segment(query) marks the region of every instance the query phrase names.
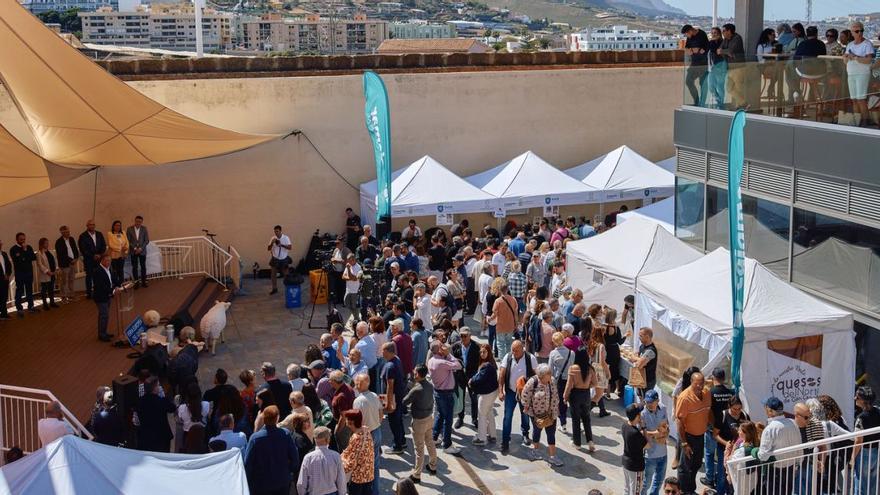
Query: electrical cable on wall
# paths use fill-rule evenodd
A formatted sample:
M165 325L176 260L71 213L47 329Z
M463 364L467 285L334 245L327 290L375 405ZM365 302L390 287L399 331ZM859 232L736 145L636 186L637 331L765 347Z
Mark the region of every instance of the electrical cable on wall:
M290 133L281 139L285 139L293 135L298 137L303 136L306 140L330 169L343 181L349 186L356 191L360 191L359 187L353 184L344 177L341 172L334 167L315 144L311 140L305 132L301 130L295 130Z

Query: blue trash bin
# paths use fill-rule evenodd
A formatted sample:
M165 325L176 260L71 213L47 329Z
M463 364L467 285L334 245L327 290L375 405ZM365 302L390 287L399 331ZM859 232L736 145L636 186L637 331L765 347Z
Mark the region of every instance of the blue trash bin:
M293 308L301 308L301 285L297 284L291 285L285 285L285 298L286 308L292 309Z

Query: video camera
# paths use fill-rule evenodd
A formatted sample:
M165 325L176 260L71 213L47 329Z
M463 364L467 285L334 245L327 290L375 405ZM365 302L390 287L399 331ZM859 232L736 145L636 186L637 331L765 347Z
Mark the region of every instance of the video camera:
M313 251L316 259L320 262L327 262L331 259L333 250L335 249L336 238L332 235L328 233L320 234L320 232L317 228L313 235L313 244L315 247Z

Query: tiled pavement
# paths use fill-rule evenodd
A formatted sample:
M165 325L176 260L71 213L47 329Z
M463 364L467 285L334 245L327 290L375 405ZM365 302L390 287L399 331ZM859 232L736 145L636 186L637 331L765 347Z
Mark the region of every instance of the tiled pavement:
M608 406L613 415L600 419L593 416L593 429L597 451L592 454L574 449L568 434L557 431L558 454L566 465L555 469L544 461L528 461L520 444L518 418L514 420L511 454L502 457L497 444L481 449L470 445L474 432L468 424L454 433L453 441L464 449L460 458L440 453L439 476L424 475L419 490L420 494L545 494L585 493L594 487L606 494L621 494L623 476L620 461L622 450L620 432L622 407L617 400ZM219 367L226 369L233 378L244 368L258 370L262 361L272 361L282 373L288 363L302 362L304 348L309 343L316 343L322 330L309 330L307 322L311 308L289 310L285 308L282 290L270 298L268 280L245 279L243 294L236 297L229 311L224 344L217 344L217 356L202 354L199 370L202 387L210 386L214 371ZM409 449L403 456L383 456L381 463L381 493L392 493L394 480L408 475L414 459L411 439ZM319 306L315 312L315 323L323 324L327 306ZM499 406L496 419L500 435L502 410ZM390 440L391 436L386 424L383 437ZM234 378L236 387L241 384Z

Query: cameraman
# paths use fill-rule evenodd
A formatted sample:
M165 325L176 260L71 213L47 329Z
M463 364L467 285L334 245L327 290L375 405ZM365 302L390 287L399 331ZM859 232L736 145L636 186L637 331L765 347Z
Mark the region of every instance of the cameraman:
M332 300L334 304L339 304L343 303L343 295L344 295L342 274L345 268L347 259L351 252L344 244L342 237L336 239L335 247L331 254L331 259L332 269L329 274L330 280L330 287Z
M279 271L283 277L286 276L291 259L289 257L289 251L291 248L291 242L288 236L282 233L282 228L279 224L274 227L274 234L270 239L268 250L271 254L271 258L269 264L271 268L270 273L272 288L270 295L277 294L277 275Z
M348 320L353 324L357 322L358 318L358 296L362 271L361 267L358 263L354 254L348 253L341 277L345 282L345 286L344 305L350 312Z

